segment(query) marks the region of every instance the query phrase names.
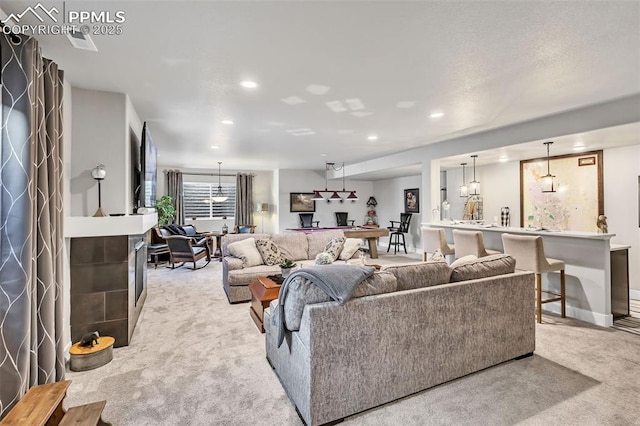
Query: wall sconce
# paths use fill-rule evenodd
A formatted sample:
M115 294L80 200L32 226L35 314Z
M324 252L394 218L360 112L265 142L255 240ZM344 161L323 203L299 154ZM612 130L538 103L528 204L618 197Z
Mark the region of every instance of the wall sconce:
M480 195L480 182L476 180L476 159L479 155L470 155L473 159L473 179L469 184L469 189L470 195Z
M462 169L463 167L463 172L462 185L460 185L459 190L459 196L462 197L468 197L469 193L469 189L466 182L466 178L465 167L467 163L461 163Z
M105 179L107 173L104 164L99 164L91 171L91 175L98 183L98 208L96 212L92 217L104 217L107 215L103 211L101 207L101 181Z
M554 185L554 180L555 176L550 173L550 156L549 151L550 145L554 143L552 141L548 141L543 144L546 145L547 151L547 174L544 176L542 176L542 193L551 193L556 192Z

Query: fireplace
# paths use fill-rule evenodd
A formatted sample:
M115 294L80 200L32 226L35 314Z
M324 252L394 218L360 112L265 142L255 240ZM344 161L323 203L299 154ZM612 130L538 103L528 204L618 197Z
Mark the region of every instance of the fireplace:
M146 282L146 270L147 250L147 246L144 241L140 241L134 246L135 254L135 302L134 306L137 306L141 295L142 295Z

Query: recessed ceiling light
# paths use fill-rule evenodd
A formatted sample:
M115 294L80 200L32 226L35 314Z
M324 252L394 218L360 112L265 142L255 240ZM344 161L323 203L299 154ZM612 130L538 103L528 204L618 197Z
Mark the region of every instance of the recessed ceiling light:
M257 82L246 80L240 82L240 85L245 88L257 88L258 86Z
M367 138L368 140L373 141L377 140L378 138L378 136L376 135L369 135Z
M507 162L509 160L507 156L505 155L503 155L499 157L499 162Z
M444 114L443 112L436 112L431 114L430 113L430 118L439 118L445 115Z
M582 145L578 145L580 146L575 146L573 147L573 151L582 151L586 149L586 146Z
M221 120L222 125L223 124L230 125L234 124L234 121L229 119L224 119L226 120Z
M320 156L322 157L326 157L329 155L325 153L321 153Z
M211 145L211 149L218 150L220 149L220 146L216 145Z

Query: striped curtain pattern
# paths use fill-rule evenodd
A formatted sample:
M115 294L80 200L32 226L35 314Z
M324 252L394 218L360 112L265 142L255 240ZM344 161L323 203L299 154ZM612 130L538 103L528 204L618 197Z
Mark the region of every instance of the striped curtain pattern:
M253 175L245 173L238 173L236 176L236 208L235 221L236 225L253 225L253 197L252 193L253 187Z

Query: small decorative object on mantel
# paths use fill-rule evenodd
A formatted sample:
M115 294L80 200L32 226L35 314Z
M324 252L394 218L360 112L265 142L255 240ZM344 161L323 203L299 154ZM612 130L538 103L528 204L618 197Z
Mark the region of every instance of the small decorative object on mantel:
M604 233L604 234L608 233L607 217L604 215L599 215L597 222L598 233Z

